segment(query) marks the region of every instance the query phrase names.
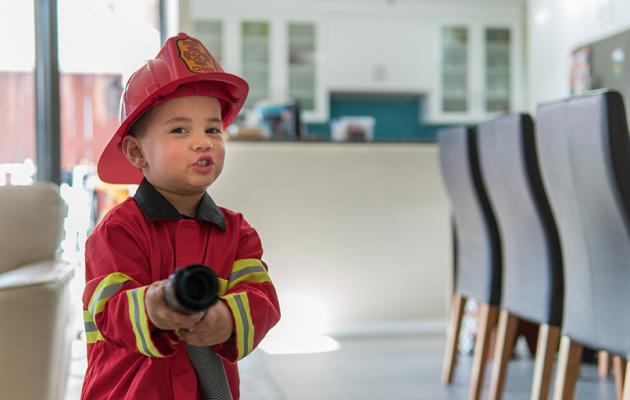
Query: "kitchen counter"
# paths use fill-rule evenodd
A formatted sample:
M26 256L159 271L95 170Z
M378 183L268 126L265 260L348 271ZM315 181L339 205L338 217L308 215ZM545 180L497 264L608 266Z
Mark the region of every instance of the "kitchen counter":
M209 190L218 204L241 211L260 233L272 276L290 319L304 312L304 304L324 308L327 319L325 330L337 332L390 321L421 320L443 321L445 317L451 266L449 204L441 181L436 144L414 143L259 142L227 142L224 173Z

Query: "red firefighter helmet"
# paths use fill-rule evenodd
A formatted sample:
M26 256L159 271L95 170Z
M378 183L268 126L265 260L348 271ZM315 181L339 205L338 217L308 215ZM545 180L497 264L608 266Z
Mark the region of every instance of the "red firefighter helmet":
M238 76L224 72L220 65L199 40L184 33L180 33L168 39L154 59L150 60L130 77L122 94L119 121L120 125L104 150L98 162L98 174L101 180L111 183L138 183L143 179L142 171L130 163L123 154L121 147L123 137L127 134L131 126L146 112L159 103L173 97L198 94L217 98L221 104L223 126L227 127L237 115L246 100L249 88L247 82Z

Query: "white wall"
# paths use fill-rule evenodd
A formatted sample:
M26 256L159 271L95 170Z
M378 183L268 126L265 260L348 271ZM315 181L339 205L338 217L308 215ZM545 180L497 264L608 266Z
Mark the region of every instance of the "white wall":
M261 235L272 278L277 286L286 323L293 325L306 322L324 312L323 330L337 332L399 321L445 320L451 257L448 202L440 177L436 146L417 144L256 143L230 142L227 147L226 164L222 175L209 191L218 204L241 211Z
M578 46L630 28L630 1L626 0L529 0L527 13L528 37L528 64L529 110L535 113L536 105L543 102L570 96L570 61L571 51Z

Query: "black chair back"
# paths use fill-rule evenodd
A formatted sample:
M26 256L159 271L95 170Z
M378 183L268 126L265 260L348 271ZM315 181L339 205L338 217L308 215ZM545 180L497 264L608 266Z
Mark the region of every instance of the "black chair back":
M630 351L630 320L627 303L630 298L630 218L630 143L622 96L617 92L603 91L559 102L543 104L538 109L539 131L537 136L541 167L546 188L559 225L566 268L565 281L565 311L563 323L563 334L585 345L623 355Z
M501 307L521 318L535 322L558 326L562 317L563 283L562 262L558 236L553 217L546 198L539 171L536 152L533 121L527 114L513 114L480 124L478 137L481 172L488 189L489 198L497 219L502 247L503 270Z
M440 159L443 178L452 208L455 231L454 238L457 250L454 255L455 273L455 290L465 296L473 298L488 304L498 305L500 300L501 261L499 236L496 221L490 205L480 171L475 130L471 128L459 127L439 130L438 137Z

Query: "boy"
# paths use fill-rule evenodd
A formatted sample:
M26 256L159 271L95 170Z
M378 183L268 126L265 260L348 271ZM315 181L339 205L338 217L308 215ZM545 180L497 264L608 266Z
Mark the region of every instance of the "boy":
M132 75L123 93L120 126L99 159L98 172L101 179L111 183L140 183L136 194L111 210L96 228L86 243L86 287L83 298L88 352L88 366L82 392L83 399L199 399L239 397L239 380L236 361L250 353L279 319L280 313L276 293L261 257L262 249L257 233L238 213L217 206L205 191L221 173L224 159L223 130L239 112L247 96L248 84L239 77L226 73L198 40L181 33L166 42L156 57ZM164 300L165 281L175 270L190 264L204 264L213 269L220 282L220 300L205 312L189 315L180 314L169 309ZM222 394L210 394L212 386L225 386Z

